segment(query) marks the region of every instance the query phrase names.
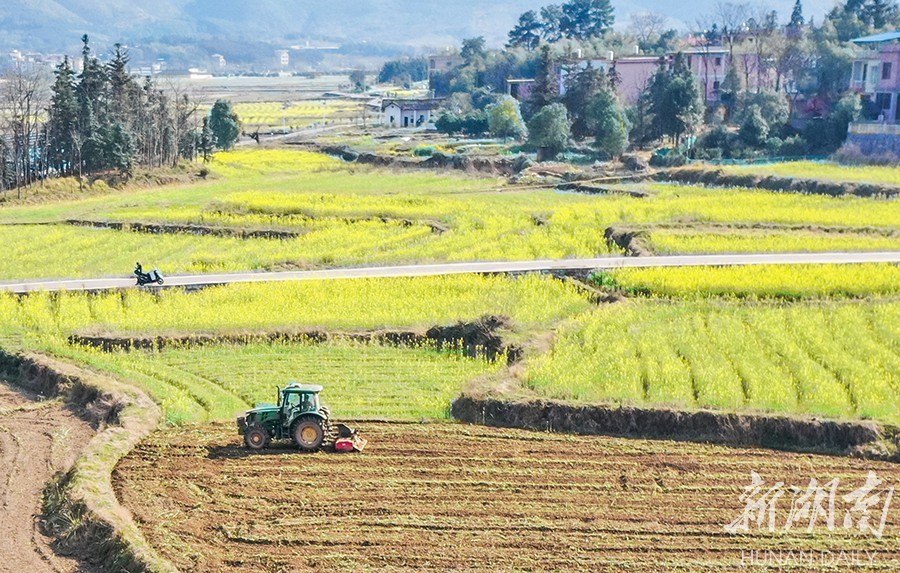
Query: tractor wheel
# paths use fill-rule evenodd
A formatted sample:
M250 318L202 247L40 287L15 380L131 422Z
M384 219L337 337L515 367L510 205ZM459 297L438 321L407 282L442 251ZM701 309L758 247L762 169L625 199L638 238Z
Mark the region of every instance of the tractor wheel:
M266 432L264 428L257 424L254 424L247 428L244 435L244 440L246 447L252 450L259 451L268 447L270 443L270 438L268 432Z
M309 416L303 416L295 425L293 429L293 438L299 449L311 452L317 451L322 445L325 439L325 429L321 420L315 417Z

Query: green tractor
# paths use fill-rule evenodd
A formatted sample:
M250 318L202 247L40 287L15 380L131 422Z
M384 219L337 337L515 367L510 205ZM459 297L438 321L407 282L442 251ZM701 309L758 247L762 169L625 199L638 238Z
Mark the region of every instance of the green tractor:
M361 451L367 442L358 436L355 430L343 424L335 424L331 418L329 409L319 401L319 393L323 390L322 386L293 383L278 391L278 404L261 404L237 418L237 425L247 448L257 451L267 448L273 440L291 439L300 450L311 452L324 448L332 448L338 451Z

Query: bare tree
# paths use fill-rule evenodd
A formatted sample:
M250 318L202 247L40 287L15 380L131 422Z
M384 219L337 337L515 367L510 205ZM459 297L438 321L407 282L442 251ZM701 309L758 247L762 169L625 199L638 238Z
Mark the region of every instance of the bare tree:
M664 30L667 22L667 18L661 14L649 12L640 12L638 13L633 13L630 18L630 29L641 44L647 44L653 39L660 36Z
M10 178L12 183L17 189L20 197L22 187L31 184L38 176L38 165L39 149L42 144L40 136L42 110L46 109L49 99L48 84L44 75L37 71L30 71L18 67L7 70L0 85L0 97L2 134L6 138L11 169Z
M746 25L750 12L750 4L745 2L738 3L718 1L713 11L712 16L719 25L723 41L729 47L729 56L733 61L734 55L734 50L736 43L740 41L741 36L746 29Z

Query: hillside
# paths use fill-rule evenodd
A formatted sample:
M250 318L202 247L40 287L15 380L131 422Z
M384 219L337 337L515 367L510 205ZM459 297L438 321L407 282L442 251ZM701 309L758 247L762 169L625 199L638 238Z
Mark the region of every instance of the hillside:
M243 40L258 43L274 43L311 40L403 46L438 46L457 42L460 38L484 35L492 45L499 45L521 12L549 3L542 0L498 0L491 2L464 0L448 3L429 0L333 0L326 3L309 0L259 0L251 3L244 0L4 0L0 8L0 50L77 51L80 36L87 32L102 46L115 42L176 45L187 43ZM638 11L651 11L669 16L672 25L688 27L705 14L709 14L717 0L697 0L683 5L664 0L614 0L619 23L627 23L629 14ZM832 4L833 0L805 0L806 14L818 17ZM770 3L784 17L789 13L792 1L778 0Z

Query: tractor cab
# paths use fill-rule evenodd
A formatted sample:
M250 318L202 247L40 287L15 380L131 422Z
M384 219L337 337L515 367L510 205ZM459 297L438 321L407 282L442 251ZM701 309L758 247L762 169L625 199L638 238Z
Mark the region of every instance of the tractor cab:
M319 385L311 385L292 383L281 390L279 398L280 402L279 407L281 411L282 425L289 425L300 415L309 413L320 414L320 408L319 394L324 388Z

